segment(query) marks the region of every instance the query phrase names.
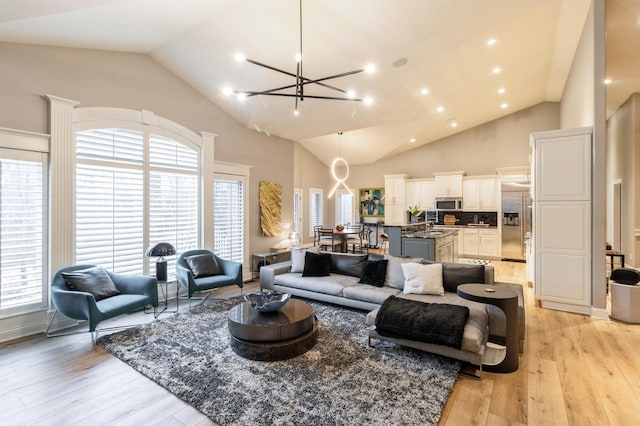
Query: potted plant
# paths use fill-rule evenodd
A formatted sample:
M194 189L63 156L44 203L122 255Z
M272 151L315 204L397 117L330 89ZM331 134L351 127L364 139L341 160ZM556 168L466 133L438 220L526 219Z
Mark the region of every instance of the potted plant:
M419 222L421 221L421 217L423 213L422 209L417 204L413 206L408 206L410 207L406 210L410 215L410 222L413 223Z

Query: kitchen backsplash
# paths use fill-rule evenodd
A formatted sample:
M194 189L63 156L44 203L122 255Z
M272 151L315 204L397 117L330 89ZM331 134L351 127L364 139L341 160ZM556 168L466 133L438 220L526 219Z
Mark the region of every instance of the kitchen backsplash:
M466 225L470 223L484 223L494 227L498 226L498 216L497 212L472 212L450 211L437 211L437 215L436 224L440 225L444 225L444 215L454 215L456 218L456 225Z

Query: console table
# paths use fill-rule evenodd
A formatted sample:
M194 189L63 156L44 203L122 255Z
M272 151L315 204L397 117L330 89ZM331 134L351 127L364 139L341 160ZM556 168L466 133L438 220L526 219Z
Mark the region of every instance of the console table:
M252 279L259 278L260 270L262 266L286 261L291 259L291 254L290 250L283 250L281 251L274 251L266 253L254 253L252 257Z
M500 309L505 313L506 329L505 347L491 343L487 343L483 365L483 369L491 372L506 373L515 372L518 368L518 355L519 349L518 338L518 294L509 288L492 285L471 283L473 284L462 284L457 287L457 294L462 298L476 302L494 305Z

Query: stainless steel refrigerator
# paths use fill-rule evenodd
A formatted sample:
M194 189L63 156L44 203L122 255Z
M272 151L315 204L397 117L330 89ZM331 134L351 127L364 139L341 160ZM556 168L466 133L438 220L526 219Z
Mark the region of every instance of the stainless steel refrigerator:
M525 242L531 232L532 214L532 204L529 190L530 184L527 182L502 182L502 205L502 258L508 260L526 260L526 246Z

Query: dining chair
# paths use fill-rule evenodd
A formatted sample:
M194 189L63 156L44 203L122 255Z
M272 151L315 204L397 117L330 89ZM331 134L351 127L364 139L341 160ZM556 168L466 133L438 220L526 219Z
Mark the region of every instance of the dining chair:
M368 228L363 228L358 235L358 240L353 243L352 250L353 253L369 253L369 249L371 246L370 241L370 237L372 230Z
M385 233L381 233L378 238L381 242L381 246L380 253L384 254L388 253L389 247L389 238L387 234Z
M322 225L315 225L314 227L313 225L314 239L314 243L313 241L314 246L319 246L320 244L320 230L322 229Z
M330 249L330 251L336 251L336 246L340 247L342 243L339 239L337 239L333 230L329 228L321 228L319 231L319 245L322 250L326 250Z

